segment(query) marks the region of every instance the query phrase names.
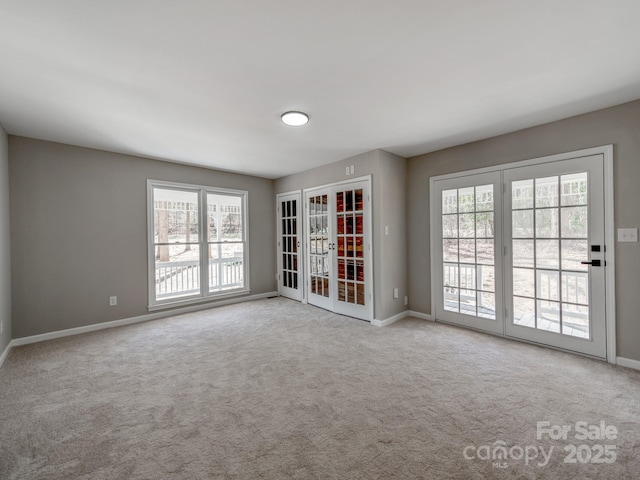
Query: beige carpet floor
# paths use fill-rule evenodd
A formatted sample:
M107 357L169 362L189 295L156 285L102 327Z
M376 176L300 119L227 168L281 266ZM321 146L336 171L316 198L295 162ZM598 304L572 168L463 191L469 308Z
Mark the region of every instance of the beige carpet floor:
M0 479L415 479L547 478L552 479L640 479L640 372L572 355L431 322L408 318L383 329L278 297L15 348L0 371ZM537 421L571 427L566 439L537 438ZM608 431L609 438L575 439L581 430L579 424L616 427L617 436ZM491 451L502 455L493 460Z

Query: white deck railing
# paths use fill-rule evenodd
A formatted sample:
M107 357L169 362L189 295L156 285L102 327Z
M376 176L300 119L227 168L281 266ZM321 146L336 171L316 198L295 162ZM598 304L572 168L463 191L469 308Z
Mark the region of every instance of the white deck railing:
M200 267L198 259L172 262L156 262L155 274L156 298L161 299L200 293ZM244 271L242 258L209 259L208 271L209 285L209 291L217 291L230 289L243 286Z
M477 301L476 296L477 285L482 285L485 272L482 265L458 265L444 265L444 283L453 286L445 288L445 303L457 311L458 305L461 310L465 310L463 305L472 305L474 310ZM558 271L548 271L536 269L536 282L539 290L550 292L558 288L558 282L561 282L561 297L565 303L584 305L588 296L586 289L588 280L587 273L562 271L566 282L562 283ZM585 313L572 312L570 316L572 320L588 322L589 315ZM557 309L546 308L539 306L539 314L557 315ZM463 290L470 293L472 295L462 294ZM478 305L478 308L488 308L483 305ZM495 314L493 308L487 309Z

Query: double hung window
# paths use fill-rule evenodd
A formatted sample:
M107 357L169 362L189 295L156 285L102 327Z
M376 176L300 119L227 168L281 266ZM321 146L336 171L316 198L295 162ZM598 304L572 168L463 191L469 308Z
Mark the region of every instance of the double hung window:
M197 301L221 295L248 291L248 251L246 225L246 210L247 192L191 185L169 183L149 180L148 186L149 290L149 307L158 307L162 305Z

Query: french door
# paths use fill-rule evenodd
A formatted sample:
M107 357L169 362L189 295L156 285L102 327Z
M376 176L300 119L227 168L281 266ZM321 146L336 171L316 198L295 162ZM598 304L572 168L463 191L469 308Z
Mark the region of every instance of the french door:
M307 297L309 303L342 314L368 320L373 320L372 274L371 259L370 183L368 180L315 189L305 192L306 224L306 263Z
M503 334L503 309L497 308L502 302L502 278L500 274L502 264L501 214L500 192L501 178L499 171L437 182L439 208L438 217L434 230L439 242L439 259L436 264L437 276L441 281L441 287L436 299L437 318L462 325Z
M332 192L329 188L306 192L305 198L306 218L306 259L307 297L308 303L333 311L333 302L335 294L329 281L333 279L334 268L332 264L331 249L333 245L333 230L332 225L333 209L330 203Z
M520 165L515 164L495 171L433 180L432 201L435 217L432 221L434 236L435 286L435 315L437 319L606 359L604 207L604 155L592 155L545 163Z
M505 279L508 302L506 306L510 318L505 327L507 335L600 357L606 357L605 312L605 271L603 167L602 156L592 156L551 164L537 165L506 170L503 175L506 189L505 206L510 215L505 216L505 231L509 243Z
M278 221L277 225L278 251L278 291L280 295L300 301L302 297L302 250L301 246L302 232L300 203L301 197L300 192L277 195L277 205Z

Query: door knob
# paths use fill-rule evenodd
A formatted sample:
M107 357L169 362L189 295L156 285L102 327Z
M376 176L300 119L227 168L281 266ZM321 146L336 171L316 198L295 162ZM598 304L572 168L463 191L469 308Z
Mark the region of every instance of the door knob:
M586 261L582 261L581 264L586 265L590 265L596 267L600 267L601 265L601 260L597 259L599 260Z

